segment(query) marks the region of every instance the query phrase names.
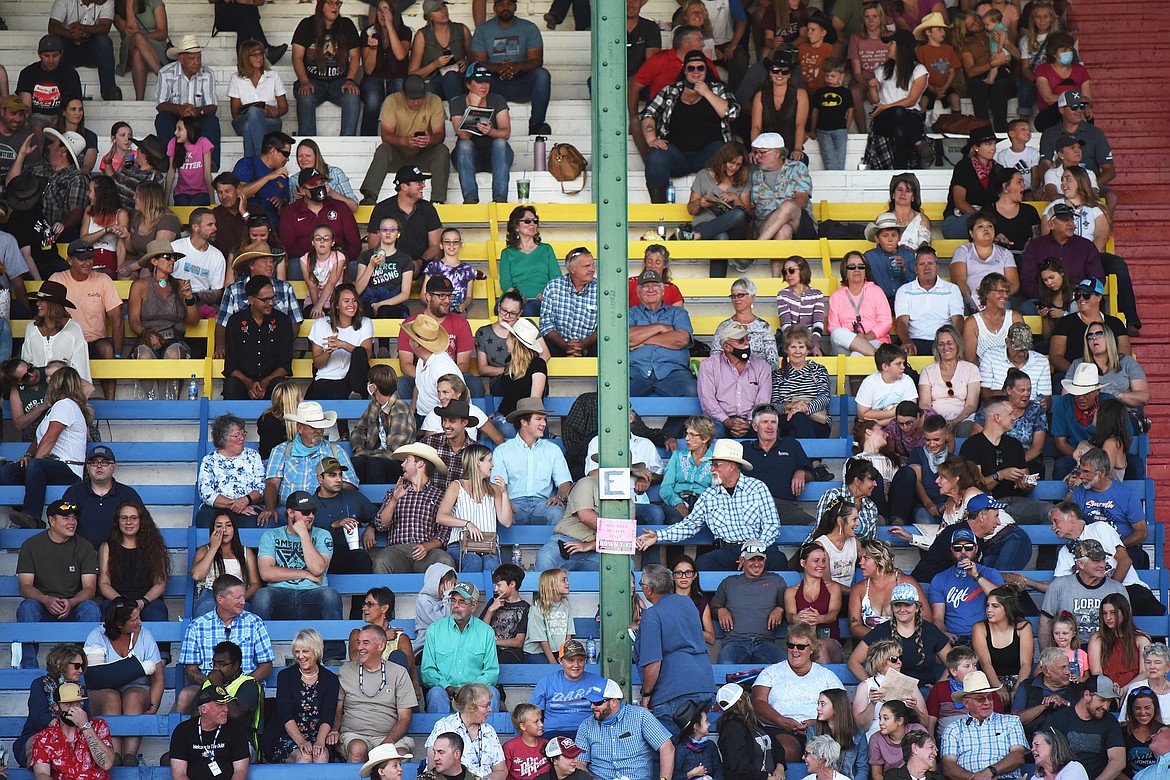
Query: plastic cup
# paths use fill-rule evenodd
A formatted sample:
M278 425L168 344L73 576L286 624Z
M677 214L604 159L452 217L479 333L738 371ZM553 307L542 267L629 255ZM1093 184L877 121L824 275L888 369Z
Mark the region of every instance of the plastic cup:
M356 526L352 528L348 527L344 528L344 534L347 545L349 549L355 551L359 549L360 543L358 528Z
M528 202L530 198L531 185L531 181L526 179L521 179L516 182L518 200L522 202Z

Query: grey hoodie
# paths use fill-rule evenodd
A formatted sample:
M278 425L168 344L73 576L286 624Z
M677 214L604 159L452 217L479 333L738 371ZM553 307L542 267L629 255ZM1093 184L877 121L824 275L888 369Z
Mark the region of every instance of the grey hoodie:
M424 584L416 599L415 614L415 636L412 642L413 651L417 654L422 650L427 629L432 623L451 614L449 600L439 597L439 585L446 573L454 571L453 567L442 563L434 563L429 566L424 575Z

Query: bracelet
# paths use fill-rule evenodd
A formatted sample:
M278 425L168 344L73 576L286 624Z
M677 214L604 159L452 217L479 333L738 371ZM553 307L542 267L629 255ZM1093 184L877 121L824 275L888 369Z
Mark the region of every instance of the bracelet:
M185 299L185 305L188 306L192 306L196 304L196 297L192 297L190 298Z
M344 82L351 83L355 83L356 85L356 81L352 78L347 77Z

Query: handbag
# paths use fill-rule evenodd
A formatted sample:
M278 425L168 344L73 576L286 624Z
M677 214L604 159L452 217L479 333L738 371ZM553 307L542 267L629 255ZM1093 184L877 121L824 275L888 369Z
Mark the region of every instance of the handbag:
M461 553L474 553L484 555L493 555L497 553L498 549L498 534L495 532L482 532L482 538L478 540L471 540L465 536L460 538L460 542Z
M577 194L585 190L587 179L587 161L578 149L570 143L556 143L550 151L547 168L549 173L560 183L563 194ZM578 177L582 178L581 186L571 192L566 189L565 182L575 181Z
M828 423L828 415L826 409L807 415L810 419L819 424L824 424ZM788 399L789 403L804 401L807 405L812 399L808 397L793 397Z

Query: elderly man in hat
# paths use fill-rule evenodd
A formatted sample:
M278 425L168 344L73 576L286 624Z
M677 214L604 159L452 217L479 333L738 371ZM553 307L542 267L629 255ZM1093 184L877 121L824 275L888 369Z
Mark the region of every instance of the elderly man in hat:
M271 131L263 137L258 155L242 157L231 170L241 183L240 193L246 200L251 213L265 213L273 224L277 224L281 212L291 200L289 176L287 165L292 152L293 138L280 131Z
M202 689L195 698L196 716L181 721L171 734L169 753L172 777L181 780L204 777L228 780L244 780L247 776L250 763L249 736L247 729L223 728L228 722L229 705L236 699L221 686L209 686Z
M758 238L762 240L770 239L787 240L815 235L816 227L811 212L812 179L805 164L787 158L782 137L776 133L762 133L753 140L751 149L754 163L750 173L751 198L758 226Z
M453 566L455 562L445 549L450 536L450 529L437 522L439 505L444 495L446 485L435 477L447 474L447 466L431 446L415 442L394 450L393 457L402 462L404 476L387 495L374 520L375 532L386 533L386 546L371 553L375 573L424 573L431 564L441 563Z
M87 2L83 0L55 0L50 11L47 32L61 38L63 43L62 55L66 64L72 67L95 67L98 71L102 101L122 101L122 93L115 83L115 54L110 31L115 15L115 3L111 0L100 2Z
M426 696L427 709L429 713L451 712L451 700L459 686L469 683L480 683L487 686L491 693L491 708L493 712L499 709L499 695L496 685L499 673L494 629L474 615L481 601L480 589L471 582L459 581L449 593L451 614L431 624L427 631L420 671L422 683L428 688Z
M731 571L737 568L741 545L748 540L759 540L766 549L767 570L774 571L787 569L788 561L778 545L780 522L772 494L763 482L745 475L754 467L744 458L742 444L730 439L718 439L711 451L712 484L697 500L689 515L678 523L660 532L644 529L637 541L638 549L645 550L657 543L680 543L694 536L704 524L715 537L716 549L699 556L697 563L700 570Z
M27 66L21 70L14 92L23 103L29 116L30 123L44 127L50 125L69 100L82 97L80 78L74 65L64 63L64 40L59 35L47 34L40 38L38 46L38 61Z
M450 153L445 144L445 114L442 101L438 95L428 93L423 78L414 73L404 80L402 90L388 95L383 104L379 116L379 132L382 143L375 152L366 175L359 188L363 196L361 205L375 204L389 170L397 170L396 186L400 191L410 185L417 185L420 200L423 181L432 179L431 203L446 203L450 164ZM375 208L374 216L379 218L386 215ZM424 2L424 13L435 8L427 8L429 2ZM371 224L376 232L377 223L372 219Z
M1051 646L1051 620L1065 612L1071 613L1076 620L1082 644L1087 644L1090 638L1100 627L1100 605L1105 596L1116 594L1128 600L1128 594L1122 584L1108 576L1112 571L1111 562L1114 558L1108 554L1100 542L1090 537L1076 541L1072 555L1074 562L1070 573L1054 577L1048 584L1042 604L1038 635L1042 647Z
M57 718L34 737L29 748L28 766L36 779L59 778L63 780L108 780L115 756L109 727L104 719L88 716L82 703L87 699L78 683L62 681L53 692L51 708Z
M282 312L275 309L275 290L272 280L268 276L259 275L248 278L245 287L249 308L239 310L229 318L226 327L223 378L223 396L225 400L259 400L271 398L275 380L292 375L293 345L296 335L292 321Z
M6 177L6 184L10 185L26 169L44 183L40 206L41 214L49 226L48 235L53 241L71 241L78 238L83 211L88 203L88 177L80 169L80 158L84 153L86 142L82 136L72 131L59 132L47 126L43 132L40 161L29 165L28 158L38 146L39 138L30 134L24 141Z
M300 491L312 492L317 486L316 464L330 458L335 458L344 469L343 489L355 489L361 484L353 472L353 467L346 450L324 440L324 431L334 426L337 420L336 412L324 411L319 402L308 401L299 403L296 413L286 414L284 420L296 423L297 434L292 441L279 443L269 455L264 495L265 510L259 514L258 523L262 526L275 519L277 503L286 501L291 494Z
M1111 712L1120 698L1118 686L1107 676L1102 674L1090 677L1082 693L1072 702L1072 706L1062 708L1048 718L1047 727L1066 736L1078 762L1082 764L1089 778L1108 780L1119 777L1125 769L1127 760L1127 748L1118 719Z
M77 238L68 245L69 270L53 274L49 280L63 285L69 300L77 304L70 312L71 317L80 325L88 345L91 358L108 360L121 357L124 335L123 306L121 297L108 274L93 271L93 245ZM103 394L107 400L114 400L116 380L102 380ZM111 335L106 337L107 322ZM46 128L45 133L52 133L51 128Z
M483 62L472 62L465 70L466 94L453 98L450 103L452 121L457 137L454 162L458 173L464 204L479 204L479 191L475 176L478 171L492 172L492 201L507 202L510 170L515 155L508 142L511 131L510 111L506 99L497 93L491 92L491 73Z
M1018 769L1024 762L1027 746L1021 721L1017 716L994 712L994 702L1002 686L992 687L985 673L977 670L964 677L962 689L952 693L952 699L967 709L969 717L950 724L943 731L940 749L943 773L948 780L990 780L1019 777Z
M566 500L572 486L572 479L563 453L559 447L544 437L547 426L547 412L541 399L524 398L518 402L515 410L506 417L507 421L516 427L517 435L495 449L492 476L504 478L513 507L513 522L518 525L529 524L555 526L562 517Z
M93 447L87 457L85 467L85 478L66 489L62 499L77 506L79 519L78 535L86 539L97 549L108 539L115 520L117 507L125 502L143 503L139 494L134 488L115 480L117 465L115 454L111 447L103 444Z
M700 364L697 386L699 400L704 413L716 422L716 435L744 438L750 436L752 412L758 405L770 403L772 384L771 368L763 357L752 355L747 328L744 324L728 319L716 328L713 341L718 353Z
M981 394L983 400L1003 393L1009 369L1014 368L1023 372L1031 381L1031 401L1051 397L1052 391L1051 368L1047 357L1033 349L1034 335L1026 323L1013 323L1008 330L1004 345L988 348L980 358ZM982 424L982 417L977 415L976 422Z
M664 283L658 272L648 269L641 272L638 278L639 305L629 308L630 393L634 396L679 397L694 397L696 393L696 380L690 368L690 348L693 332L689 316L683 307L665 305L663 301Z
M596 278L596 259L586 247L576 247L566 254L566 274L549 281L540 298L540 336L544 338L553 357L570 357L595 356L597 351L598 289Z
M313 256L313 236L317 228L326 226L333 230L335 245L347 258L355 258L361 253L361 240L353 212L344 202L328 196L326 183L330 180L327 174L311 168L300 170L297 179L297 199L282 212L279 231L281 241L291 257L300 257L306 254Z
M1051 430L1057 454L1053 472L1053 479L1063 479L1073 471L1076 466L1075 452L1078 445L1087 440L1094 434L1098 409L1102 400L1115 398L1110 394L1102 391L1098 367L1094 362L1080 363L1071 376L1060 380L1064 393L1053 399Z
M442 349L429 349L433 353L445 351L457 368L456 372L441 372L461 374L473 397L483 397L483 389L478 377L471 374L471 364L475 351L474 338L467 319L461 314L451 310L454 290L451 280L442 275L434 275L427 280L422 297L425 305L424 313L410 316L404 320L403 325L414 324L424 314L438 322L449 339ZM404 398L411 394L418 370L419 353L415 352L408 330L404 326L398 338L397 346L400 372L400 393ZM431 408L429 404L418 408L423 415Z
M651 778L655 757L660 768L674 767L675 745L667 728L644 707L626 703L624 693L620 685L612 679L603 679L600 684L588 689L584 696L590 702L592 717L581 721L574 742L583 751L578 759L592 776L605 778L610 777Z
M328 584L328 571L334 548L331 533L314 525L317 503L310 493L299 490L290 494L285 501L287 527L269 529L261 537L257 559L260 576L267 584L256 592L252 599L252 611L263 620L276 619L342 620L342 608L340 594ZM325 660L344 660L345 653L342 641L326 642Z
M290 283L275 276L277 258L287 258L283 251L273 251L267 242L253 242L245 247L233 260L234 282L225 289L219 305L219 312L216 318L216 348L214 358L224 359L227 336L226 326L231 317L250 306L246 289L249 280L254 276L267 277L275 294L274 308L288 317L295 329L303 321L304 315L294 289Z
M218 104L215 73L202 63L202 48L195 35L184 35L175 46L167 49L167 55L175 61L163 66L157 76L155 100L156 104L155 131L159 138L170 140L181 117L198 118L201 136L206 138L213 144L212 159L214 168L218 169L220 163L221 129L217 114Z

